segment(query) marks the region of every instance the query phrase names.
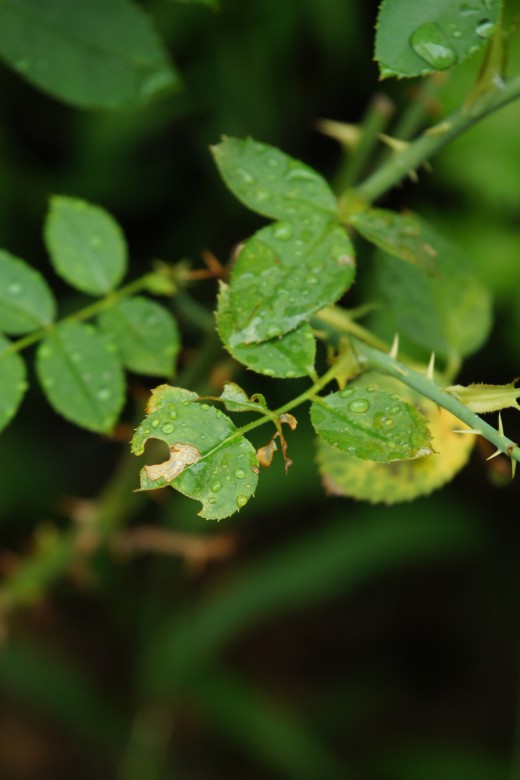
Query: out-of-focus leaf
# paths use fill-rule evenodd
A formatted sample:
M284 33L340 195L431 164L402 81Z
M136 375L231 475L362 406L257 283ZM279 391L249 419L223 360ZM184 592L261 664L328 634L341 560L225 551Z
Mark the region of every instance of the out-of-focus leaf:
M189 4L197 4L207 6L214 10L218 10L220 6L218 0L176 0L177 2Z
M428 422L431 434L431 444L435 451L428 457L391 463L379 463L364 461L327 443L318 437L317 446L317 459L324 486L329 494L346 496L371 502L390 504L413 500L420 496L428 495L449 481L466 465L475 443L475 436L452 432L468 427L448 412L427 399L421 398L413 391L389 377L376 378L390 393L397 389L412 403L420 403Z
M348 776L346 768L300 715L289 711L252 686L244 679L226 672L219 671L205 677L192 690L198 705L210 716L212 727L278 775L296 780L314 780L317 776L324 780Z
M175 360L180 347L179 332L175 321L167 310L159 304L146 298L136 296L118 303L100 315L98 324L116 345L123 364L128 369L137 373L159 376L173 376L175 369Z
M58 413L80 426L96 432L108 432L116 422L124 401L124 376L114 347L107 338L92 326L76 323L64 323L56 327L38 347L36 365L39 378L49 402Z
M468 260L462 252L443 237L438 234L435 246L437 253L435 274L426 273L422 268L405 265L384 252L378 255L378 280L381 293L391 309L398 330L416 343L445 357L455 354L466 356L477 350L486 339L491 326L491 304L489 292L476 277Z
M0 57L18 73L35 86L55 97L80 108L113 109L125 106L132 107L144 104L157 95L178 87L179 80L153 27L150 19L138 5L130 0L89 0L85 3L68 0L3 0L0 4Z
M216 314L217 326L225 347L236 360L242 363L252 370L265 375L286 378L306 376L313 373L316 349L316 342L309 324L304 322L294 330L280 337L259 343L251 344L231 344L234 322L230 306L229 287L221 282L218 300L218 308Z
M507 762L491 754L475 748L466 750L449 745L432 746L428 745L420 746L410 745L405 748L397 749L378 757L375 762L382 770L385 778L389 780L437 780L441 778L445 780L460 780L467 778L473 780L508 780L510 776L510 769Z
M45 241L55 270L68 284L83 292L94 295L105 295L118 285L127 270L127 250L124 236L118 224L104 209L79 199L61 196L56 196L51 199L50 209L45 226Z
M308 607L339 591L345 593L405 565L452 554L468 553L481 538L473 518L466 518L450 504L434 497L421 507L407 505L386 509L384 514L375 515L367 509L358 509L355 522L343 515L337 521L320 528L312 534L247 566L218 589L214 589L206 600L197 605L192 604L163 627L154 639L144 660L143 674L148 688L162 695L183 683L189 674L215 659L216 655L230 640L266 619L271 619L292 609Z
M277 337L293 330L315 312L338 300L354 281L355 267L352 244L340 225L316 215L301 220L293 226L289 223L276 223L262 229L246 242L238 257L231 276L229 295L229 311L234 324L229 339L230 346L260 342Z
M446 388L446 391L455 397L470 409L478 414L482 414L496 411L500 411L507 408L515 408L520 410L520 407L517 400L520 396L520 388L515 387L518 380L514 381L505 385L492 385L480 383L476 384L471 384L467 386L457 385Z
M41 274L30 266L24 261L0 249L0 331L13 334L23 334L37 329L52 322L55 316L56 307L54 298L50 289Z
M274 147L248 139L244 140L225 137L220 144L211 148L219 171L226 184L236 197L250 209L272 219L285 220L293 223L306 216L311 216L319 212L323 212L322 216L333 218L336 213L336 201L333 193L325 180L313 169L301 162L290 157Z
M0 336L0 431L4 429L17 412L27 388L26 373L25 365L21 357L17 353L3 354L10 345L9 341Z
M381 76L414 77L448 69L462 61L482 47L494 34L499 17L501 0L473 0L469 4L457 0L383 0L378 16L375 57L379 63Z
M426 222L411 214L401 214L385 209L369 209L352 215L350 222L364 238L387 253L420 267L427 271L435 271L436 265L435 260L437 253L435 246L437 233L428 226Z
M137 455L142 454L147 441L156 438L168 445L170 456L164 463L145 467L141 470L141 490L152 490L169 485L184 494L202 503L201 516L207 519L219 519L230 516L241 509L253 495L258 479L258 462L254 448L243 436L239 435L232 421L221 411L205 403L198 403L196 394L187 394L185 390L162 386L152 401L149 413L137 429L132 440L132 451Z
M374 386L364 387L350 385L346 389L316 399L311 407L311 420L315 429L326 442L343 451L362 459L386 463L395 461L420 458L431 454L430 435L425 417L414 406L404 401L398 394L390 394Z

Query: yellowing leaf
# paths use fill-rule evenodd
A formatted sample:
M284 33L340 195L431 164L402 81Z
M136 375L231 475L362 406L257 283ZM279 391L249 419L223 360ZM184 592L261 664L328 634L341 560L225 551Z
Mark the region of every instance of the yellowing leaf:
M520 395L520 388L515 387L517 380L505 385L473 384L467 386L457 385L446 388L446 391L452 395L473 411L480 414L503 410L511 407L520 410L520 406L516 400Z

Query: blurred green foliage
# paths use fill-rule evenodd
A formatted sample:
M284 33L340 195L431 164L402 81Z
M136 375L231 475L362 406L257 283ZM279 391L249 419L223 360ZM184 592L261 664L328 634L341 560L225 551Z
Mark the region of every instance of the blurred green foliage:
M139 463L125 470L127 443L105 440L71 426L49 410L37 389L30 389L18 420L0 439L1 603L6 612L0 664L0 776L6 780L117 778L121 780L315 778L356 778L360 780L499 780L520 776L520 754L517 736L520 581L518 575L517 483L510 486L498 460L485 465L486 447L479 449L467 470L443 494L396 508L372 508L323 496L312 455L314 443L308 426L301 426L288 437L293 466L287 479L278 460L262 475L256 499L238 517L219 526L194 517L190 501L177 494L155 502L133 494ZM223 134L250 135L283 148L333 177L344 163L337 145L314 130L318 117L358 123L379 86L371 52L377 3L364 0L223 0L218 13L195 3L143 1L181 74L184 89L137 110L81 113L38 92L5 67L0 70L0 244L49 276L40 228L50 194L64 194L98 203L118 217L133 249L130 274L142 275L152 258L200 260L200 250L209 249L224 262L234 244L262 224L224 192L207 150ZM506 382L519 373L520 255L519 104L513 104L457 140L433 161L433 175L421 173L419 187L409 182L392 195L391 203L427 216L465 249L495 297L496 324L488 346L467 362L461 381ZM215 307L216 288L211 280L192 288L194 302L174 298L171 305L184 333L181 382L203 393L223 383L205 370L220 348L203 313ZM463 101L478 67L478 55L429 90L428 123ZM422 101L418 83L383 85L400 112ZM246 374L241 381L249 392L266 391L272 403L288 400L284 383L265 385ZM126 419L130 420L152 385L134 377ZM53 279L63 312L74 310L78 294ZM359 290L371 289L372 258L361 249ZM504 416L506 432L518 439L519 425L514 412ZM217 353L219 372L227 379L232 371L227 356ZM518 39L509 56L512 73L520 63ZM31 561L17 581L17 565ZM109 542L97 550L98 536Z

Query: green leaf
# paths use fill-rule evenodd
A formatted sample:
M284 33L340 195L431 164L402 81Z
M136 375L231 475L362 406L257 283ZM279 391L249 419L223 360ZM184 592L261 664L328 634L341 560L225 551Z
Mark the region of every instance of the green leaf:
M383 462L419 458L431 454L430 437L426 419L415 407L403 401L398 395L388 393L373 386L366 387L357 387L350 385L344 390L319 398L311 405L311 420L315 429L328 443L361 459Z
M115 348L104 335L98 332L93 326L76 323L64 323L56 327L40 345L37 352L37 373L48 400L56 411L68 420L92 431L107 432L111 430L119 415L124 401L124 378L119 360L114 352Z
M124 236L119 226L111 216L103 209L79 199L55 195L51 200L50 208L45 226L45 240L55 271L70 285L83 292L94 295L105 295L117 286L126 272L127 264L127 249Z
M159 304L142 297L134 297L120 302L101 314L98 321L101 328L116 345L123 364L126 368L137 373L160 376L173 376L175 369L175 360L180 347L179 335L176 323L168 311Z
M230 346L265 341L293 330L315 312L338 300L351 285L355 275L353 248L344 228L317 215L302 219L298 224L276 223L265 227L248 240L241 251L231 274L229 305L234 324L229 339Z
M201 502L203 507L199 514L206 519L221 519L229 516L240 510L253 495L258 479L258 462L254 448L238 431L228 416L208 404L197 402L198 396L182 389L162 386L149 406L150 411L144 421L138 426L132 441L132 451L137 455L142 454L147 440L158 439L167 444L170 452L169 460L157 465L146 466L140 471L141 490L152 490L169 485L183 494Z
M26 373L25 365L21 357L16 353L4 354L4 351L8 349L10 345L9 341L0 336L0 431L4 429L17 412L27 388Z
M56 98L80 108L109 109L141 106L155 96L179 87L179 80L169 61L165 48L159 39L147 14L135 3L128 0L90 0L86 2L72 2L68 0L3 0L0 4L0 57L32 84Z
M391 255L432 272L436 269L435 259L437 255L437 251L435 247L437 233L429 227L427 223L412 214L401 214L385 209L370 209L353 214L349 221L363 237L376 246Z
M289 378L305 376L313 373L316 348L316 342L309 324L304 322L296 329L279 338L275 338L258 344L245 345L241 344L234 345L230 343L233 332L234 324L229 302L229 287L221 282L219 293L216 316L219 333L226 348L235 359L257 373L284 378Z
M267 410L267 404L265 398L262 394L254 394L250 399L247 394L240 386L233 382L225 382L224 389L219 398L223 402L226 409L232 412L247 412L252 411L257 413L261 413Z
M379 62L381 76L413 77L445 70L461 62L482 47L494 34L499 19L501 0L476 0L466 3L455 0L383 0L380 8L377 27L375 59Z
M56 307L54 298L51 291L40 273L31 267L24 261L0 249L0 330L12 334L21 334L33 331L52 322L55 316Z
M211 148L219 171L227 186L244 205L256 212L270 218L293 222L306 215L311 215L319 211L330 217L336 216L336 199L326 181L313 169L301 162L285 154L276 148L250 139L243 140L235 138L224 137L221 143Z
M178 2L188 4L197 4L206 6L214 10L219 10L220 6L219 2L216 0L175 0Z
M378 280L382 295L391 309L397 329L416 343L445 357L457 353L462 356L467 356L477 350L487 338L491 325L491 304L489 292L476 277L466 256L456 247L439 234L435 237L436 261L436 274L431 274L418 267L406 266L389 255L380 253L379 258Z

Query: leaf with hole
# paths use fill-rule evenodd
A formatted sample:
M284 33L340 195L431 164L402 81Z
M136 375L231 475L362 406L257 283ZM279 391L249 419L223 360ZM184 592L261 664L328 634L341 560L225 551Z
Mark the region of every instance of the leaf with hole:
M381 76L414 77L449 69L480 49L493 37L499 21L501 0L472 0L468 2L456 0L382 0L377 25L375 57L379 64Z
M315 400L311 407L311 421L318 434L328 443L361 459L383 462L387 462L418 458L432 454L430 435L425 417L412 405L404 401L396 394L391 394L372 386L365 388L351 384L346 389Z
M170 62L165 48L155 32L150 18L138 4L128 0L89 0L85 2L72 2L68 0L4 0L0 4L0 57L27 81L56 98L79 108L104 109L141 106L156 96L179 87L179 79Z
M0 431L4 429L17 412L27 388L26 373L25 365L21 357L16 353L9 353L10 342L6 339L0 336Z
M107 338L92 326L73 322L57 325L38 347L36 366L39 379L47 398L54 409L68 420L80 426L96 432L109 432L117 420L124 401L124 378L121 366L113 345Z
M164 442L168 448L168 459L159 464L145 466L141 471L140 480L141 490L152 490L169 485L183 494L201 502L202 508L199 514L206 519L219 519L230 516L241 509L253 495L258 481L258 461L254 448L237 430L230 418L219 410L203 402L198 402L196 394L177 388L162 386L149 406L150 411L135 432L132 442L132 451L137 455L142 454L148 441L154 439Z
M41 274L31 267L27 263L4 250L0 250L0 331L12 334L24 334L35 330L51 323L55 317L56 307L55 301L51 291Z
M435 247L436 237L436 232L430 228L425 221L410 213L401 214L385 209L369 209L352 215L349 221L365 239L379 248L395 257L420 267L427 271L435 273L437 252Z
M242 203L255 212L274 219L295 222L306 216L311 216L319 212L325 217L334 218L336 214L336 199L327 182L313 169L301 162L285 154L276 148L253 140L224 137L220 144L211 148L220 173L229 189Z
M316 349L316 342L309 324L304 322L296 329L279 338L275 338L256 344L231 344L234 324L229 299L229 287L221 282L219 293L216 317L219 333L226 348L235 359L257 373L284 378L293 378L313 374Z
M293 330L315 312L338 300L353 283L355 274L355 264L351 242L342 227L316 214L293 225L286 223L275 223L262 229L247 241L240 252L231 275L229 293L229 309L234 324L228 340L231 346L261 342L280 336Z
M159 304L143 297L136 296L119 302L100 315L98 322L100 327L115 344L123 364L128 369L137 373L159 376L172 376L175 371L175 360L180 348L179 332L175 321L167 310Z
M46 245L53 265L57 274L73 287L85 293L102 296L107 294L119 284L127 269L127 249L124 236L118 224L104 209L76 198L61 196L54 196L51 201L44 232Z

